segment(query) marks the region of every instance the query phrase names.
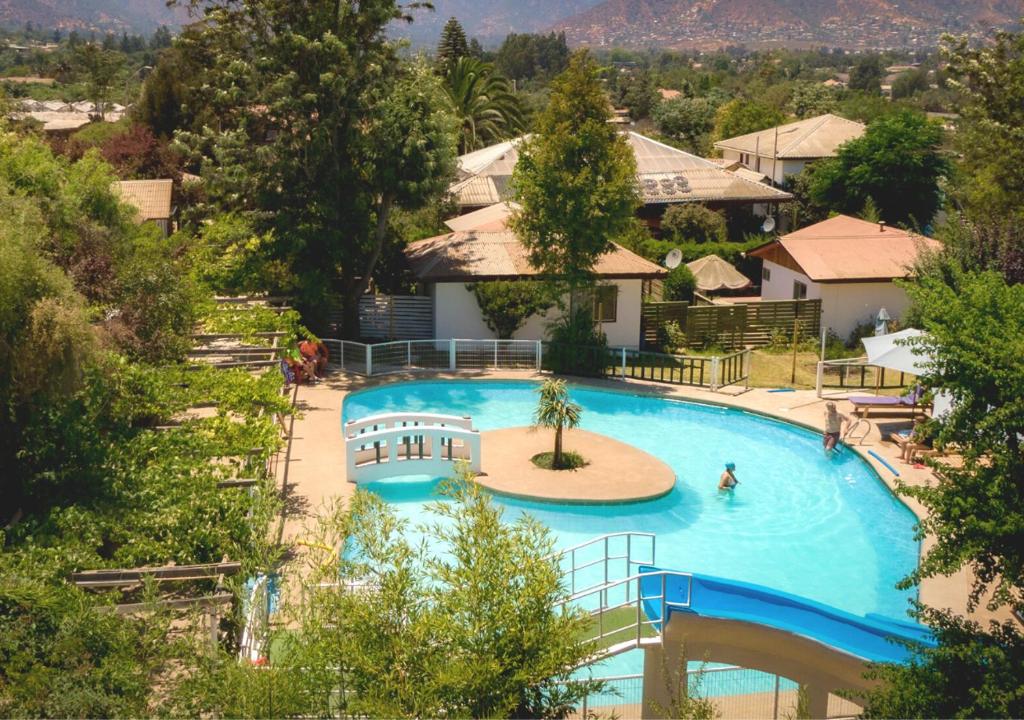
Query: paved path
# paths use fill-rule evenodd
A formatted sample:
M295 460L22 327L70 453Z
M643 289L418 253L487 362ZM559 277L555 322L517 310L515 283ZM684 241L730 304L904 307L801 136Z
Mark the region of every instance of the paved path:
M328 500L334 497L347 498L354 492L354 485L345 481L345 459L340 427L341 407L346 394L355 390L415 379L537 379L543 377L532 371L483 371L452 373L403 373L366 379L335 374L319 385L299 387L296 406L301 415L295 422L289 460L282 482L286 492L287 504L283 536L285 543L293 543L304 535L303 527ZM692 387L670 386L640 381L570 379L573 383L606 389L728 405L770 415L821 431L825 399L818 399L812 390L773 394L762 388L730 395ZM899 458L899 449L891 442L883 442L879 427L886 429L910 425L906 417L872 417L873 428L864 443L853 448L875 469L889 488L895 490L897 480L889 469L867 452L872 449L900 472L900 480L911 487L936 482L930 470L905 464ZM1009 619L1009 612L993 614L982 608L967 614L967 599L970 588L970 572L964 570L952 576L927 579L920 586L920 599L929 606L949 609L982 621L992 618ZM918 517L924 517L925 509L913 499L901 498ZM839 402L840 411L850 415L852 406L847 402ZM934 542L929 538L922 543L926 551Z

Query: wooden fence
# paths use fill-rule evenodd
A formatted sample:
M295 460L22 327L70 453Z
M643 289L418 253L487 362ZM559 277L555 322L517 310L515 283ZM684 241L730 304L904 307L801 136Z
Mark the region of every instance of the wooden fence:
M659 330L668 322L676 322L685 335L687 344L692 347L717 346L728 349L768 345L774 333L792 334L796 323L801 337L818 337L821 329L821 300L815 299L715 305L691 305L685 302L644 303L642 310L641 337L644 348L659 347Z
M433 298L417 296L365 295L360 300L359 306L360 322L360 333L363 338L374 340L413 340L428 339L433 336Z

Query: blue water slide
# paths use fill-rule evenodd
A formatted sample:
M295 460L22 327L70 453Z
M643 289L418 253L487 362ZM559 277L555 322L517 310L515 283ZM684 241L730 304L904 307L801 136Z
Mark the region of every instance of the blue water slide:
M639 570L642 575L640 584L645 613L660 629L663 585L668 618L674 612L692 613L700 616L752 622L806 637L869 661L896 663L906 662L911 654L906 642L934 646L936 642L929 629L922 625L873 614L860 616L805 598L753 584L698 574L684 575L662 575L660 568L641 566Z

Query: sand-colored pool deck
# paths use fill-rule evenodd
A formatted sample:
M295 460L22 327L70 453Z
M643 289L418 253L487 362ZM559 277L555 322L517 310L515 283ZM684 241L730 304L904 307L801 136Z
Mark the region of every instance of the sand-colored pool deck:
M296 408L300 415L295 419L285 461L279 464L279 484L286 494L283 541L293 545L304 537L318 510L333 498L345 499L354 493L355 485L345 480L345 454L341 431L341 409L346 395L355 391L394 383L425 379L536 380L545 377L532 371L466 371L455 373L405 373L369 378L335 373L318 385L299 387L296 397ZM841 412L851 414L852 406L838 393L822 399L809 389L775 394L765 389L731 390L721 393L695 387L671 386L641 381L570 379L571 383L615 391L713 403L765 414L820 431L826 399L835 399ZM883 432L909 425L908 417L872 417L871 432L862 443L853 447L876 471L891 490L896 490L896 478L890 470L868 452L872 450L900 473L899 480L909 486L926 485L935 481L930 469L903 463L897 445L883 440ZM1010 619L1009 612L992 613L981 606L968 613L971 574L965 569L951 576L925 579L919 587L919 600L931 607L948 609L980 621ZM924 516L926 509L910 497L901 499L919 518ZM934 543L930 537L922 542L923 553ZM483 458L485 472L490 468L485 450ZM295 546L296 557L303 554L302 546Z

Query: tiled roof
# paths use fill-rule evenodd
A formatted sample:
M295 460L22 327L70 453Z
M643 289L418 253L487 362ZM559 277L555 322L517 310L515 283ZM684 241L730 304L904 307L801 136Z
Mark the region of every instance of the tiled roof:
M119 193L123 201L136 207L141 220L162 220L169 219L171 214L171 202L173 181L169 179L137 180L115 182L113 188L115 192Z
M937 241L912 233L847 216L840 215L781 237L777 240L750 251L749 255L764 258L780 246L812 281L821 282L865 281L872 280L884 281L911 276L913 266L923 251L940 249Z
M638 169L637 178L645 204L660 204L682 202L778 202L793 199L790 194L743 176L729 172L715 163L669 146L634 132L626 132L626 137L634 153ZM484 207L506 200L510 196L509 182L518 158L518 147L523 137L470 153L459 158L459 179L449 188L461 207Z
M445 225L455 232L474 230L481 231L498 231L506 229L507 222L514 210L519 208L518 204L501 202L445 221Z
M830 114L820 116L716 142L717 148L781 159L810 159L834 156L839 146L852 139L860 137L865 131L865 125Z
M414 273L420 281L433 282L475 281L534 277L540 274L529 262L526 250L516 234L509 230L496 231L476 231L456 232L411 243L404 251ZM666 270L618 245L614 245L612 251L600 257L595 266L597 276L608 278L660 278L667 274Z

